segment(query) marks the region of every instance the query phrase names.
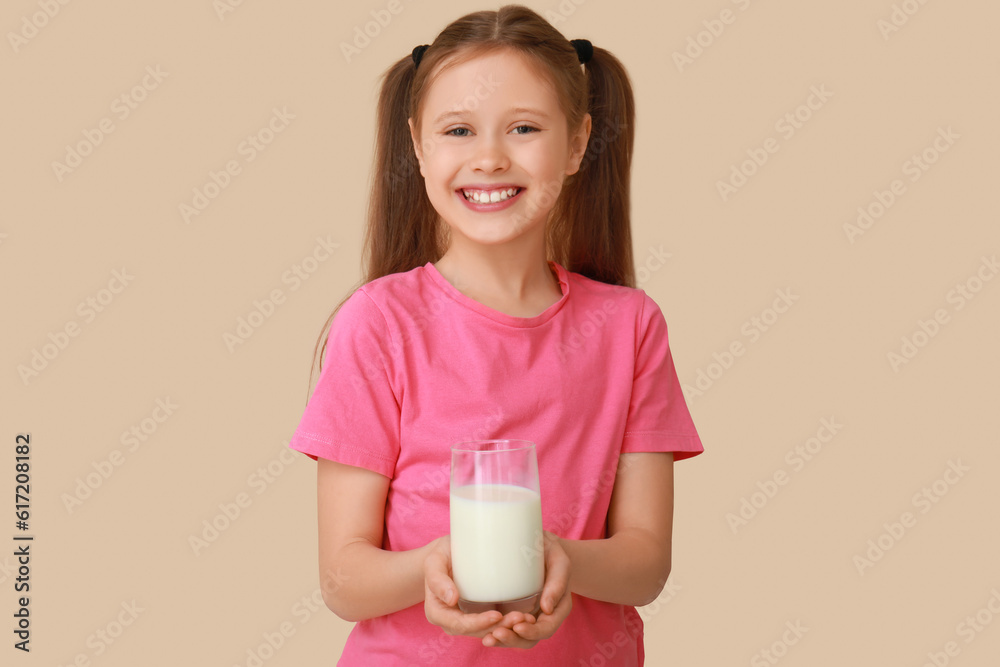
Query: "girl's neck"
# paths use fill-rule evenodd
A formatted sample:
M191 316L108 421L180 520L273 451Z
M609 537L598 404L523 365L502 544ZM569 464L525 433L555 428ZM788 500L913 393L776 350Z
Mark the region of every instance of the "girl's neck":
M448 282L465 295L497 311L516 317L532 317L543 312L562 297L557 274L543 257L514 261L500 262L478 261L447 253L433 265Z

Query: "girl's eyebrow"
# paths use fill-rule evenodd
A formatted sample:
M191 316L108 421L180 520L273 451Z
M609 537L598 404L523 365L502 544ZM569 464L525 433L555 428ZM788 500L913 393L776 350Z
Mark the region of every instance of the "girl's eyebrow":
M446 111L437 117L434 124L439 124L453 118L461 118L466 116L470 112L467 110ZM549 115L541 110L525 107L517 107L510 110L510 113L517 115L522 114L528 114L537 116L544 119L548 119Z
M525 107L519 107L512 109L512 113L520 115L521 114L528 114L537 116L545 119L549 118L549 115L543 111Z

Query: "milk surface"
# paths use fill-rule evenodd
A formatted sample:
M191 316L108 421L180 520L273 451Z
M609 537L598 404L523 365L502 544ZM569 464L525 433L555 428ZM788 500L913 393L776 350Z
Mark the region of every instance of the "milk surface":
M532 490L512 485L470 485L454 488L450 497L451 546L453 576L462 599L479 602L498 602L522 598L540 592L544 578L544 557L540 550L542 529L540 495Z

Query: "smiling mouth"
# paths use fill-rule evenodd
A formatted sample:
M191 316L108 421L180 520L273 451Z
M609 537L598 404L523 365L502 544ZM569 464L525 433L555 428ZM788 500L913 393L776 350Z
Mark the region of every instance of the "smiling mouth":
M525 188L517 187L509 187L509 188L490 190L468 189L460 188L459 190L468 202L483 204L502 202L512 198L519 194Z

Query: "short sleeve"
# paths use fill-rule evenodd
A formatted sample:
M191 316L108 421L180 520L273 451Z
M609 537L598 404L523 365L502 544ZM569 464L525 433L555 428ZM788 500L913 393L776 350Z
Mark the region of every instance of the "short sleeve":
M702 453L704 449L691 417L676 373L668 340L666 322L659 307L653 299L643 292L643 306L641 310L638 341L634 370L633 385L621 453L642 452L673 452L675 460L681 460Z
M400 407L391 383L390 335L385 319L378 307L363 289L358 289L344 303L334 318L328 338L322 371L289 446L315 460L320 457L371 470L392 478L399 451L400 427Z

